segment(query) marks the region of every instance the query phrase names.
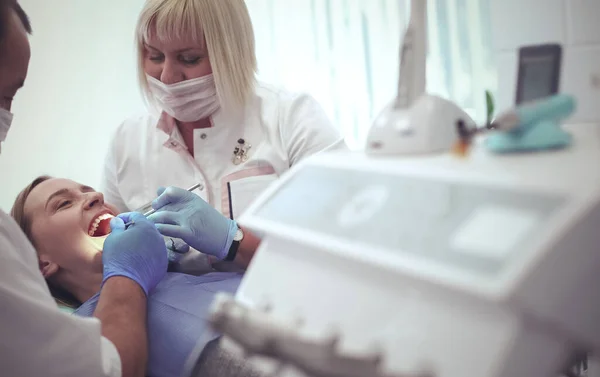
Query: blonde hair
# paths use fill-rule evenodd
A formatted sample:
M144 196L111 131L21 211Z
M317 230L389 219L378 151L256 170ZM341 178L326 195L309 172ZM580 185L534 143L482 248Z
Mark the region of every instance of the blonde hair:
M257 66L254 34L249 13L244 0L147 0L138 19L136 37L139 77L142 93L147 102L153 102L144 70L145 44L151 34L164 41L170 41L190 37L200 45L206 47L212 68L218 97L222 107L229 109L245 105L255 88Z

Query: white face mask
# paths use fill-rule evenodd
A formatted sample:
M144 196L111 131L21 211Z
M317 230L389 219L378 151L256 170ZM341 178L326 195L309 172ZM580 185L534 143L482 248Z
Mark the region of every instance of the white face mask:
M1 150L1 143L5 141L8 132L11 126L13 118L13 114L7 110L3 109L0 109L0 152Z
M220 106L218 99L213 74L168 85L163 83L159 80L147 75L150 90L161 109L174 118L180 121L187 122L191 122L207 118L218 110Z

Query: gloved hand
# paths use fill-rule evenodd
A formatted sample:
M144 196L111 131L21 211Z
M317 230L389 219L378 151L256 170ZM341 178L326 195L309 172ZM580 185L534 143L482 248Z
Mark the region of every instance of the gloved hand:
M166 238L165 241L168 253L168 258L169 262L174 263L178 263L182 259L184 255L188 253L191 247L181 240L172 238Z
M163 237L159 234L154 225L141 214L137 213L125 213L111 219L110 224L112 231L104 243L102 256L103 264L103 283L112 276L122 276L130 278L139 284L147 295L166 274L168 265L167 251ZM125 229L125 223L133 221L132 225Z
M156 212L147 218L155 223L159 232L165 236L179 238L189 245L197 250L222 260L226 257L228 253L238 228L236 222L225 217L215 209L198 196L183 189L172 187L166 188L160 188L157 193L158 197L151 203Z

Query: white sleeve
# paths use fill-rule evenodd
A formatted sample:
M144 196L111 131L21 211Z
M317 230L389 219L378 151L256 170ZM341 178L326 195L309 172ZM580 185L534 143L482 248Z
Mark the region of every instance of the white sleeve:
M115 152L116 148L118 148L118 137L115 133L112 138L105 158L104 165L101 177L100 190L104 196L105 202L118 208L120 211L125 212L130 211L122 198L118 188L118 183L117 164Z
M343 138L332 124L322 107L312 96L304 94L293 99L290 106L284 112L281 121L283 143L287 146L288 156L292 167L304 158L322 151L347 148Z
M51 296L44 280L38 269L37 257L35 251L16 223L4 212L0 211L0 369L2 375L17 376L74 377L86 376L121 377L121 362L115 346L108 340L101 336L101 325L99 319L76 317L60 311Z

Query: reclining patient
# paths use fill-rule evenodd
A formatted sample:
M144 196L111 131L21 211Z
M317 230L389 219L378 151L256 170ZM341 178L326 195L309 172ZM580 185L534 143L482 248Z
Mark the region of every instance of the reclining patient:
M10 212L37 250L40 270L45 278L52 294L59 304L74 308L76 315L92 316L97 304L103 275L102 255L102 243L110 232L109 220L117 214L116 208L104 202L102 194L70 180L46 177L38 177L20 193ZM149 348L147 374L152 377L180 376L187 358L200 340L210 341L218 336L209 330L206 320L209 308L217 292L235 293L242 278L242 274L231 272L212 272L201 276L195 276L178 273L169 273L157 286L148 299L148 334Z

